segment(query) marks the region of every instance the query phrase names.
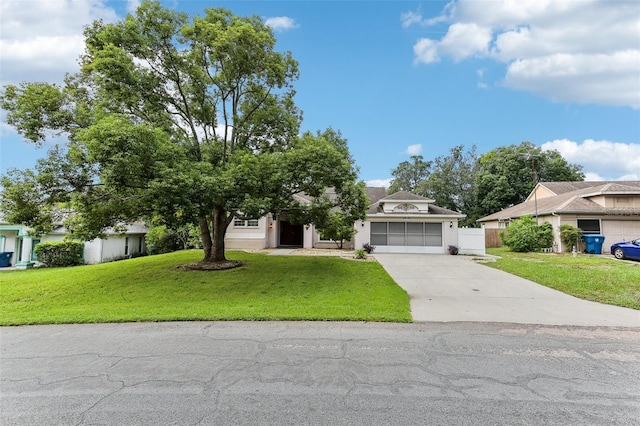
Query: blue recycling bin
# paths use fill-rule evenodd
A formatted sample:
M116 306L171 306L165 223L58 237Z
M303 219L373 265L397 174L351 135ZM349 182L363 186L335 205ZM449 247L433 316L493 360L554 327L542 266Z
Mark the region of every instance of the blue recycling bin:
M13 253L14 252L0 252L0 267L9 267Z
M595 234L589 235L583 235L583 239L585 243L585 252L592 254L602 254L602 248L605 238L603 235Z

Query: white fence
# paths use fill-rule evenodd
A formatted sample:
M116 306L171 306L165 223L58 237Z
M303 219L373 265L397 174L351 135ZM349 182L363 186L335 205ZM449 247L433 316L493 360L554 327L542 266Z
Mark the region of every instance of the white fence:
M459 253L467 255L486 255L485 246L485 232L484 228L458 228L458 239Z

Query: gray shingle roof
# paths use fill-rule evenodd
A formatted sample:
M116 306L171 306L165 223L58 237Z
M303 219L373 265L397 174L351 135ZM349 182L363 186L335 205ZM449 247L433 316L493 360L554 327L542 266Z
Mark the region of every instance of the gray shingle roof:
M424 201L430 200L419 195L415 194L405 191L400 191L387 196L379 201L407 201L411 200Z
M558 195L583 189L601 187L609 184L626 186L632 189L640 189L640 181L596 181L598 182L590 181L579 181L575 182L540 182L539 185L543 186Z
M589 199L590 196L605 194L621 194L640 195L640 181L610 181L606 182L545 182L540 184L559 195L537 199L537 215L548 215L554 213L626 214L635 215L640 215L640 208L605 207ZM527 215L536 215L536 201L534 197L530 197L527 201L479 219L479 222L516 218Z

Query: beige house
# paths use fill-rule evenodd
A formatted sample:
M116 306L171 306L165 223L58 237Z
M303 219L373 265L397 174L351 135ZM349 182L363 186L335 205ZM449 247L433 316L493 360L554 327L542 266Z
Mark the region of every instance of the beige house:
M547 222L553 224L554 234L554 250L559 251L569 251L571 247L563 247L559 237L559 228L561 224L568 224L581 229L584 234L600 234L606 236L602 253L609 253L611 244L622 241L627 241L640 237L640 181L611 181L583 182L540 182L524 202L478 220L487 229L505 228L513 220L526 215L537 217L540 223Z
M386 188L366 187L366 193L371 203L365 221L357 221L354 225L356 232L353 240L344 244L345 248L361 248L363 244L368 243L376 246L376 252L433 253L441 254L446 253L449 245L458 245L458 221L465 215L433 205L433 200L406 192L400 192L387 196ZM228 228L225 241L226 249L254 249L284 247L313 248L336 248L335 242L323 238L312 224L302 225L293 224L288 221L286 213L252 220L235 220ZM301 194L298 200L304 203L311 201Z

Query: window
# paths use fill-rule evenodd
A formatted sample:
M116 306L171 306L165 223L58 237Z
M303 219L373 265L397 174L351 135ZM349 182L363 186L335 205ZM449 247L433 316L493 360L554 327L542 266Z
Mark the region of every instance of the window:
M35 249L38 243L42 240L38 239L33 239L32 242L32 246L31 259L32 261L36 261L37 259L36 252L35 254Z
M259 220L257 219L244 220L235 218L233 223L234 227L258 227L259 225Z
M600 219L577 219L577 225L579 229L581 229L583 234L600 234Z
M125 245L124 254L125 256L129 255L129 237L125 237Z

